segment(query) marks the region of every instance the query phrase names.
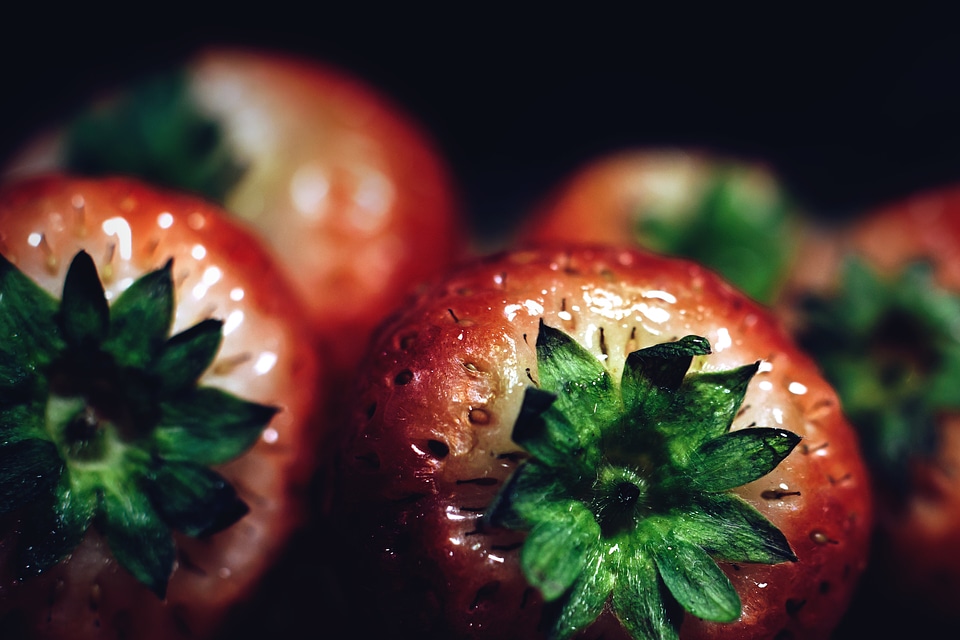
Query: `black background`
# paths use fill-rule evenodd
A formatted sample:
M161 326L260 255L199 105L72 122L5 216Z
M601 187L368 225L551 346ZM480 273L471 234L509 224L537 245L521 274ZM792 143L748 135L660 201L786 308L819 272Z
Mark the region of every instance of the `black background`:
M838 216L960 178L960 45L947 14L921 7L840 15L834 10L705 10L689 5L674 11L635 3L629 11L593 2L569 9L460 4L438 11L356 2L346 6L228 5L220 8L138 4L90 15L88 8L31 11L4 21L0 46L4 116L0 127L0 153L9 153L43 124L56 120L103 91L210 43L245 44L303 53L344 67L393 97L429 129L450 163L469 214L484 224L510 221L577 165L610 150L643 145L689 145L771 162L806 207L819 215Z
M0 30L0 154L9 154L43 126L63 118L101 92L189 54L196 47L211 44L242 44L300 53L342 66L394 98L422 123L437 141L458 183L465 208L479 227L507 225L576 166L607 151L646 145L686 145L770 162L809 211L824 217L841 217L920 190L960 181L960 40L948 15L912 2L908 9L839 14L834 10L779 8L775 11L705 10L689 5L671 11L635 3L629 12L594 2L567 9L545 6L542 10L460 2L440 11L355 2L347 6L269 4L210 7L130 3L107 11L8 8ZM855 618L841 630L841 638L863 630L862 618Z

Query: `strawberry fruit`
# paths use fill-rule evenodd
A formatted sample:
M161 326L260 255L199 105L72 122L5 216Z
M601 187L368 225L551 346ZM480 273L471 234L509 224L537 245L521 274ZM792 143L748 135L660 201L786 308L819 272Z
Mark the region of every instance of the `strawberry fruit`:
M310 59L264 51L217 47L197 51L174 69L145 77L90 106L65 125L36 139L10 161L7 173L19 175L54 169L90 176L117 174L136 176L153 184L195 193L217 203L254 228L274 254L311 316L314 328L345 364L352 364L373 326L399 301L412 284L440 272L461 254L463 220L458 217L452 179L438 149L421 126L393 101L346 72Z
M356 600L376 612L363 618L377 630L447 638L623 637L716 638L825 637L839 621L864 566L872 518L869 485L853 432L842 416L833 391L763 309L696 264L628 249L581 246L508 252L464 266L412 301L382 325L362 367L340 456L334 514L342 528L344 572Z
M304 517L304 491L315 467L321 431L319 389L322 370L292 289L256 239L206 202L123 179L82 180L53 176L6 185L0 192L0 327L3 333L0 420L0 629L33 638L210 637L237 604L249 598Z
M956 620L956 605L960 592L960 560L955 551L960 542L960 422L960 335L957 330L960 304L960 188L930 190L867 212L828 234L803 256L811 268L795 275L791 296L784 299L778 310L836 387L852 424L857 428L876 488L878 524L869 597L863 607L871 612L878 601L892 601L909 614L901 618L904 631L915 632L926 617L915 615L919 611ZM903 609L902 602L914 603L909 609ZM895 624L891 615L885 624Z

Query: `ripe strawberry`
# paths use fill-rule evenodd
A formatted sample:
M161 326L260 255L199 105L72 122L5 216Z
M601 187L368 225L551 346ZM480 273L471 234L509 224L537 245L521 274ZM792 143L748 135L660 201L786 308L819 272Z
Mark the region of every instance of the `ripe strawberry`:
M0 626L4 638L196 638L210 636L234 606L248 598L304 518L304 490L313 471L321 428L318 388L321 369L291 288L254 237L228 220L220 210L196 198L157 190L127 179L82 180L51 175L0 188L0 351Z
M222 205L256 229L276 255L310 312L316 329L348 365L356 359L358 348L386 310L396 306L410 285L440 272L458 256L462 221L457 218L451 177L436 147L417 123L387 98L346 73L315 61L266 52L224 48L202 50L171 72L148 78L94 106L63 128L36 141L11 162L8 173L19 174L56 168L86 175L123 173L138 176L152 183L194 192Z
M839 620L864 564L872 518L868 482L854 435L842 416L834 392L764 310L696 264L628 249L581 246L510 252L466 265L415 299L382 326L363 365L341 451L334 515L352 552L340 554L353 599L374 610L356 618L391 636L416 633L436 638L567 638L586 628L586 637L683 638L824 638Z
M867 213L808 250L810 269L796 275L792 296L783 301L781 312L837 389L848 417L857 429L878 491L878 528L873 585L876 597L896 598L900 610L905 599L955 617L960 596L960 480L960 325L960 187L924 193ZM915 631L918 617L912 613L906 623Z
M757 162L673 149L625 151L593 159L564 179L539 205L517 233L521 242L592 242L618 244L632 241L649 250L692 259L721 273L726 279L762 303L774 301L794 261L800 214L772 168Z

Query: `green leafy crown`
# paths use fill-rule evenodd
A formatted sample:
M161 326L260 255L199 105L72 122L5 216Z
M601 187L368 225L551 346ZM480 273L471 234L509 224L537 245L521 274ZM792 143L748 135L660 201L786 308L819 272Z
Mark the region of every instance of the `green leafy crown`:
M694 358L711 353L708 341L695 335L635 351L628 356L619 385L598 359L568 335L541 322L537 343L539 387L528 387L512 436L531 456L520 464L485 514L487 524L529 531L519 557L525 576L552 606L551 638L568 638L593 623L607 604L634 638L677 638L683 611L710 621L734 622L741 614L740 597L716 562L773 563L797 560L783 534L753 507L730 490L771 472L798 445L799 435L780 429L756 427L730 430L758 363L724 371L687 373Z
M740 289L761 302L770 303L776 298L795 253L794 220L791 201L787 193L776 185L772 188L755 186L750 179L751 171L732 163L720 163L713 168L710 183L692 216L679 216L665 204L654 204L640 214L636 232L641 243L657 251L692 259L719 272Z
M800 343L817 359L826 377L836 388L846 413L860 434L865 454L877 478L897 494L909 491L909 463L931 454L937 448L937 419L943 412L960 410L960 298L936 284L930 264L916 262L907 266L896 276L883 278L864 259L851 255L843 265L840 290L834 295L810 298L804 306L806 324L799 337Z
M231 188L241 179L245 169L227 143L221 124L198 107L190 94L188 73L181 71L169 71L147 77L129 87L112 101L82 113L72 122L65 135L65 164L73 172L95 176L119 173L133 175L152 183L196 193L222 205Z
M244 401L217 388L198 386L198 379L216 357L222 338L222 322L208 319L170 337L174 308L172 262L141 277L108 305L96 268L88 253L79 252L70 265L59 302L0 255L0 514L22 513L17 555L21 580L43 572L69 555L92 526L105 537L116 560L162 598L176 557L173 529L190 536L205 536L230 526L247 512L247 506L221 475L208 467L231 460L252 446L277 409Z

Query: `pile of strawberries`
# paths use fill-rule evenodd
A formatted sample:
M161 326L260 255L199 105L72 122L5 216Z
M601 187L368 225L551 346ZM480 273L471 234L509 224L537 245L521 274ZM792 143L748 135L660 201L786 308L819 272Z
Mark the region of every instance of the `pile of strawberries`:
M337 69L275 53L217 48L199 52L183 66L119 91L39 136L4 165L0 205L0 637L101 639L282 637L575 638L818 638L927 632L955 621L960 585L960 193L945 188L839 221L805 212L766 165L682 149L633 150L589 162L517 219L499 250L480 248L447 166L424 130L386 97Z

